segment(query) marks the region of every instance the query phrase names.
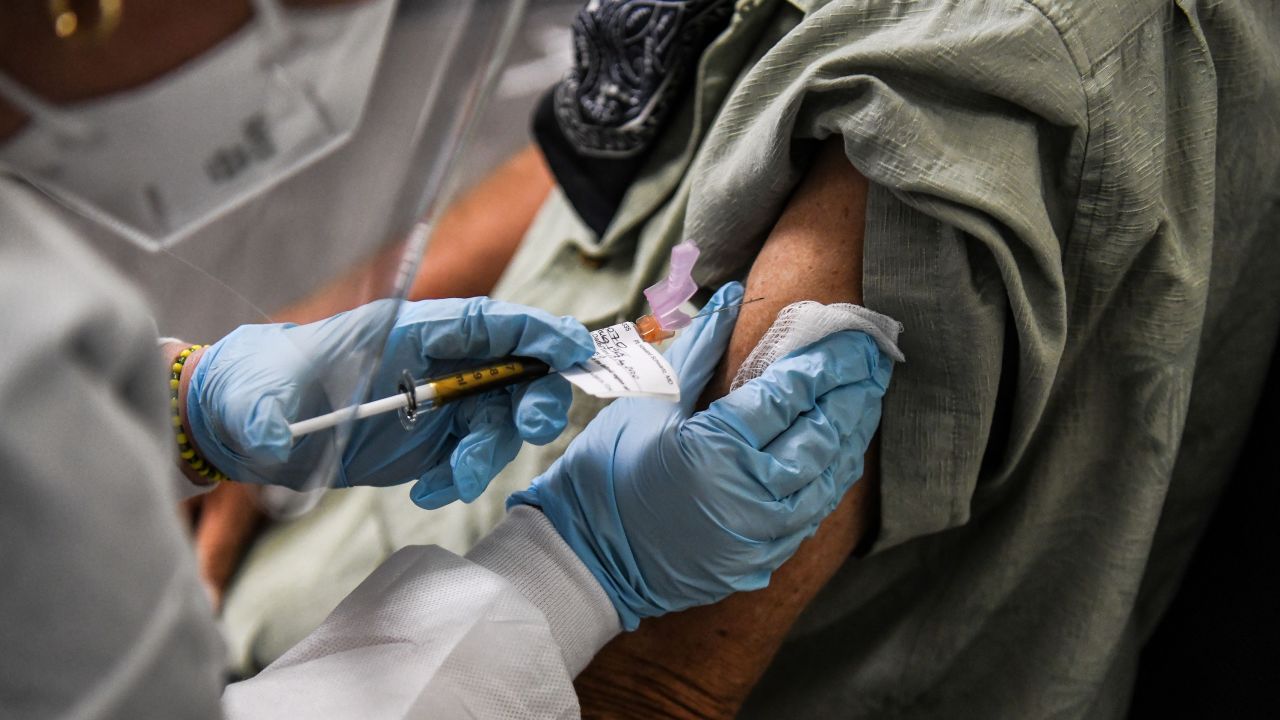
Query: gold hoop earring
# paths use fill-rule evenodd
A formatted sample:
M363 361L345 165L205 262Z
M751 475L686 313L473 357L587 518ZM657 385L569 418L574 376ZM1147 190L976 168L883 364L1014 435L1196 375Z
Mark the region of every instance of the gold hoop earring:
M71 41L80 41L84 39L91 39L96 42L101 42L112 35L119 24L122 14L123 0L97 0L95 4L83 1L78 3L73 0L48 0L48 8L55 35L62 40ZM96 12L79 11L72 5L88 5L96 4Z

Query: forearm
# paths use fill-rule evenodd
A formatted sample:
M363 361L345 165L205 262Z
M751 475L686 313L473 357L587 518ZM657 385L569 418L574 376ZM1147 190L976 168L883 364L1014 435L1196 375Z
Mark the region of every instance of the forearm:
M539 151L532 145L516 154L451 205L437 222L409 292L409 298L414 300L450 297L470 297L487 295L496 284L554 183ZM274 320L301 323L316 321L385 296L390 289L385 281L394 274L403 253L403 244L396 242L349 273L309 296L274 315Z
M442 218L427 249L410 294L411 299L482 296L489 294L497 283L554 184L554 180L539 150L531 145L516 154L452 205Z
M802 544L794 557L774 574L767 589L733 595L714 605L695 608L644 622L636 631L617 636L575 681L584 717L639 718L662 717L685 718L733 718L778 649L788 630L803 610L854 549L866 525L875 517L875 494L873 478L864 476L846 495L840 506L825 520L817 534Z
M678 717L732 717L767 666L797 616L848 557L876 516L875 462L869 456L865 463L866 472L815 536L804 543L795 556L774 575L767 589L735 595L717 604L646 621L637 631L616 638L576 681L585 714L616 717L666 715ZM784 306L796 301L861 302L861 261L867 183L847 162L837 142L826 144L806 180L797 190L755 262L748 277L746 296L766 298L742 308L728 352L703 400L709 401L725 393L737 369Z

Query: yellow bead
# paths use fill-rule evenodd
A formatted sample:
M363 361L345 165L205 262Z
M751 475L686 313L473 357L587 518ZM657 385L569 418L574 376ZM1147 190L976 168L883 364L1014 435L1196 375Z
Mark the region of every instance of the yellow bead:
M181 427L181 418L176 416L172 418L172 423L175 428Z
M183 349L179 354L180 357L185 359L191 355L192 351L191 349Z
M179 432L176 437L177 442L180 444L188 444L188 439L185 433Z
M175 363L171 366L171 370L175 373L179 373L182 371L183 365L182 363Z
M177 409L179 405L179 401L177 397L171 397L170 404L171 408Z
M185 460L190 460L196 456L194 450L187 450L180 453L180 457Z
M177 390L180 384L179 380L175 379L170 379L170 388L173 390Z

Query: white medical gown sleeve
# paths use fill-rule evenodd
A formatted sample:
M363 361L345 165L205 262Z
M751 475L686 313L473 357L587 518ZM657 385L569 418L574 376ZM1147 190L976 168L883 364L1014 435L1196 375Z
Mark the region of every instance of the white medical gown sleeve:
M438 547L406 547L393 555L343 601L319 628L254 678L226 688L223 705L229 718L303 717L310 718L577 718L579 710L571 679L619 628L616 613L597 583L538 510L523 507L511 513L465 560Z
M167 480L174 449L166 415L165 374L145 305L130 286L85 247L79 237L55 218L40 198L0 178L0 406L6 415L0 422L0 687L0 718L217 718L226 659Z
M526 505L512 508L506 519L468 553L467 558L503 576L543 612L571 676L576 676L605 644L622 630L616 610L599 584L541 511Z

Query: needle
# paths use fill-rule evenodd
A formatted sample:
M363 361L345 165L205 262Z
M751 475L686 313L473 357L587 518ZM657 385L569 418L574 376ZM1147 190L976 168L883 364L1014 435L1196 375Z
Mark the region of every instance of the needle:
M721 312L739 308L744 305L756 302L765 299L763 296L754 298L732 305L708 312L704 312L694 316L690 320L712 315Z

